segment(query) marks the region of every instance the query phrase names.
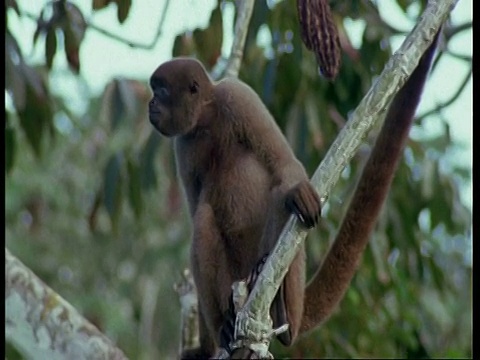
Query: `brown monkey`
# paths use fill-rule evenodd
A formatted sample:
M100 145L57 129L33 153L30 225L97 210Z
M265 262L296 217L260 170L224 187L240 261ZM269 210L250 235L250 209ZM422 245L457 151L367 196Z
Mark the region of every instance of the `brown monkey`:
M295 156L271 115L253 90L241 81L234 79L225 79L217 83L212 82L201 64L194 59L178 58L163 64L156 69L149 81L154 94L149 106L150 122L163 135L173 137L178 171L185 191L193 224L193 238L191 254L191 265L199 296L200 348L181 354L184 358L213 356L219 345L219 333L228 311L232 282L247 277L262 257L272 249L290 213L294 213L306 227L313 227L318 221L321 210L319 196L309 182L305 170ZM341 298L348 285L386 195L418 103L434 49L433 45L393 103L370 160L367 165L338 237L322 266L305 290L305 255L303 249L297 254L272 305L271 313L275 328L288 321L290 328L278 338L286 345L291 344L299 334L317 325L327 317Z
M175 137L174 143L178 172L183 183L193 223L193 238L191 258L191 266L199 295L201 355L212 356L218 346L218 334L224 320L224 314L228 308L232 282L247 277L260 258L272 248L291 212L295 213L306 227L311 227L317 223L321 210L319 196L309 182L306 172L295 156L274 120L255 92L244 83L236 79L226 79L213 84L202 65L197 60L180 58L161 65L153 74L150 81L154 96L149 105L150 121L162 135ZM295 259L285 279L282 294L289 305L285 314L284 299L275 301L273 318L279 326L288 321L297 332L302 317L304 285L304 255L301 251Z

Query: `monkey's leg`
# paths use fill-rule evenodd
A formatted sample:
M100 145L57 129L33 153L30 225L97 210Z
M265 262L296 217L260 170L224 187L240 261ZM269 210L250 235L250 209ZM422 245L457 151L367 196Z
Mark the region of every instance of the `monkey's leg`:
M200 336L200 345L203 353L213 356L219 344L219 331L223 322L223 314L228 308L228 297L231 292L231 285L233 281L228 265L228 261L220 232L216 224L213 210L209 204L203 203L198 206L193 219L193 226L194 230L191 254L191 261L192 271L198 294L200 318L199 324Z
M303 312L303 308L305 281L305 254L302 246L292 262L281 286L272 304L270 313L273 321L274 329L286 323L290 324L288 330L278 336L279 340L285 345L290 345L297 336L300 325ZM284 205L288 195L279 188L275 188L271 194L271 204L264 231L262 238L262 246L263 252L259 255L259 259L266 253L271 251L275 245L282 230L290 214Z

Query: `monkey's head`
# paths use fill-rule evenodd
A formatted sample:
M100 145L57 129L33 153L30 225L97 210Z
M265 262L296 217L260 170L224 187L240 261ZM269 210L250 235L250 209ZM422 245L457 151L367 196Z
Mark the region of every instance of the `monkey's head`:
M153 97L149 103L149 118L152 125L162 134L166 136L174 136L187 134L196 128L200 121L207 104L211 102L213 91L213 85L202 64L198 60L187 58L178 58L162 64L156 69L150 79L150 85L153 92Z

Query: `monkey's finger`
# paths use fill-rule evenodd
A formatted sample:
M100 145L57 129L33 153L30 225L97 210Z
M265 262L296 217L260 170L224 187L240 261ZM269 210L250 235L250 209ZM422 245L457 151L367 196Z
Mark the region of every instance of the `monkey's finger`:
M310 217L304 215L304 212L301 211L296 203L293 203L292 206L292 212L304 226L308 228L312 228L315 224L314 223Z

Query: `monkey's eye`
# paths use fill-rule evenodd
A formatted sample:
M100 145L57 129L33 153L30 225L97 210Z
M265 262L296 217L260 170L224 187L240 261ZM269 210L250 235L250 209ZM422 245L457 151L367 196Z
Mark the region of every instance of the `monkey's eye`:
M199 85L195 80L191 86L190 85L190 90L191 94L194 94L198 92Z

